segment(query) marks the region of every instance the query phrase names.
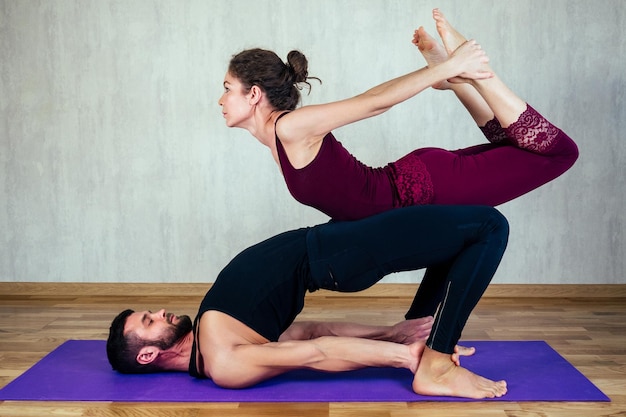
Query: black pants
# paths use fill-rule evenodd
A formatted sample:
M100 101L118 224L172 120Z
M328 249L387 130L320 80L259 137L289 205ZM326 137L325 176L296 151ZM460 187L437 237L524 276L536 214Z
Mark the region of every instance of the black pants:
M344 292L360 291L371 286L390 273L427 268L426 274L406 317L414 318L432 314L439 307L427 346L442 353L452 353L468 317L489 284L502 258L508 239L508 222L495 208L480 206L434 206L430 205L396 209L358 221L330 223L313 228L307 235L308 253L312 279L315 287Z

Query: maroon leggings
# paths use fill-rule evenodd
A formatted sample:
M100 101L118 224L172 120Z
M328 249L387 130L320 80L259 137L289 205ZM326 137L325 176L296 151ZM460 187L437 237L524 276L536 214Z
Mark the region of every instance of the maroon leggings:
M395 163L398 170L417 169L427 172L416 172L414 178L420 178L421 185L419 198L409 182L402 184L396 183L401 206L414 204L424 196L424 176L430 176L432 187L429 191L428 201L422 201L421 204L464 205L483 205L496 206L521 196L558 177L572 166L578 157L578 149L575 143L563 132L551 124L531 107L527 108L517 121L507 128L502 128L496 118L480 128L491 143L453 151L436 148L422 148L414 151ZM411 174L405 171L404 178L410 178Z
M529 106L517 121L507 128L502 128L496 118L480 129L491 143L454 151L431 148L417 150L402 159L408 158L399 165L406 167L422 165L430 176L432 183L430 198L431 204L463 204L495 206L511 200L533 190L559 176L571 167L578 157L578 147L569 137ZM441 278L449 273L452 263L445 262L438 265L432 265L427 269L411 306L405 316L408 319L434 315L444 296L445 287L441 283ZM403 193L411 199L410 187L399 190L401 201ZM423 164L410 164L410 158L417 158Z

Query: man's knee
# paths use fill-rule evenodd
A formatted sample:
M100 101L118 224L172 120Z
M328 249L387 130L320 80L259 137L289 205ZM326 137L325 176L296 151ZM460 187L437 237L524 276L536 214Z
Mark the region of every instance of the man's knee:
M489 207L490 213L487 222L489 226L489 230L491 234L498 236L505 244L508 242L509 230L509 224L507 219L501 212L494 208Z

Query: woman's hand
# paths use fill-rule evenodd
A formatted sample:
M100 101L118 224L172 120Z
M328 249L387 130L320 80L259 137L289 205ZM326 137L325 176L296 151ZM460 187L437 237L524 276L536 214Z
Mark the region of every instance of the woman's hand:
M449 81L454 82L464 82L463 79L476 80L489 78L493 77L493 73L487 69L486 65L489 61L487 54L475 40L468 40L462 44L454 51L446 62L447 64L454 65L458 72L457 76Z

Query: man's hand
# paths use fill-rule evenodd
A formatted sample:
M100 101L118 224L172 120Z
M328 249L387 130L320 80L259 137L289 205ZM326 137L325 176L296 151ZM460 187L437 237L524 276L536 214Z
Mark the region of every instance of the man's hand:
M421 318L402 321L392 326L392 332L391 341L408 345L417 342L426 340L430 334L433 323L433 317L431 316Z
M453 362L454 362L456 366L460 366L460 357L463 356L470 356L474 354L476 350L474 347L468 347L462 346L457 344L455 347L454 352L451 356L452 363Z

